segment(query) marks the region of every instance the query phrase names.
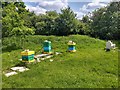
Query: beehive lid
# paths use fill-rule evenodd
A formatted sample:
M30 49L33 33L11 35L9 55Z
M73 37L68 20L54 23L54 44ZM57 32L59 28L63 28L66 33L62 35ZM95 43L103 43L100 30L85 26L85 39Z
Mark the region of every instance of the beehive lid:
M44 42L52 43L51 42L51 41L45 40Z
M76 45L76 43L72 41L70 41L69 40L68 45Z
M21 55L30 55L36 53L33 51L23 51L22 50Z

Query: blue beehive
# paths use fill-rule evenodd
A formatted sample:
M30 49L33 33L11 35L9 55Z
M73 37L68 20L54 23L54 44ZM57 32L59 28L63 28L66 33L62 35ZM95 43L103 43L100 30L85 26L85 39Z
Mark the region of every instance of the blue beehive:
M76 51L75 47L76 43L72 41L69 41L68 44L68 51L72 52L76 52Z
M52 52L51 45L51 41L45 40L43 46L44 46L43 49L43 53L47 53L48 54Z

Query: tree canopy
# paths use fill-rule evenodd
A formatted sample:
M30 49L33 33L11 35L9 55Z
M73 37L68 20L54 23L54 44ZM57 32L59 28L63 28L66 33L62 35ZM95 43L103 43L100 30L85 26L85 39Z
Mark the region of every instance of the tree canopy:
M7 36L20 35L24 35L22 34L26 35L30 34L34 34L34 29L32 28L30 28L27 26L25 21L28 21L23 17L28 14L27 9L26 11L24 3L20 2L15 3L13 2L9 3L10 4L6 3L8 4L3 3L3 7L2 18L2 35L3 37Z
M91 25L89 25L91 28L91 36L100 38L101 39L120 39L120 29L118 29L119 23L118 24L120 14L119 10L120 6L120 2L111 2L108 6L98 9L93 12L92 13L92 17L89 17L90 21L89 19L89 23L87 18L86 23ZM85 21L85 17L84 16L83 21Z
M44 14L36 15L35 13L25 9L26 6L25 6L24 2L20 1L22 2L2 2L2 36L5 37L12 36L31 35L35 34L36 35L59 35L63 36L64 35L77 34L88 35L96 38L105 39L120 39L120 29L118 29L119 23L118 24L120 13L119 11L120 7L120 2L112 2L110 3L105 7L100 8L93 11L90 16L88 15L83 16L82 20L78 20L75 13L74 13L70 7L64 8L66 9L61 9L61 13L57 13L56 11L48 11Z

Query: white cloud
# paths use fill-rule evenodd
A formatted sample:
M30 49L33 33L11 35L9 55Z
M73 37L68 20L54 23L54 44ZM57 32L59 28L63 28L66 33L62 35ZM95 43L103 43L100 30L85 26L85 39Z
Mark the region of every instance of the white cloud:
M28 10L33 11L37 14L45 14L46 11L53 10L57 10L55 11L60 12L60 9L66 8L68 5L68 4L67 0L58 0L60 1L56 0L43 0L45 1L40 0L36 3L38 3L38 5L34 7L33 6L29 6L27 5L26 9L30 9ZM31 0L28 2L33 1ZM25 1L26 0L24 0L24 1Z
M28 6L25 8L30 10L28 11L34 11L37 15L41 14L45 14L45 13L47 10L38 6L34 7L32 6Z
M36 3L34 2L38 3L37 6L33 7L34 6L29 6L27 5L26 9L30 9L28 10L33 11L38 15L39 14L45 14L46 11L53 10L57 10L55 11L60 12L60 9L64 8L68 6L68 3L70 0L27 0L28 2L32 2ZM96 9L102 7L106 6L106 4L105 3L101 3L102 1L106 2L104 1L109 2L112 0L91 0L91 3L86 4L82 6L83 7L78 10L80 11L74 12L77 14L77 18L81 19L83 15L88 14L86 13L91 12ZM89 0L84 0L80 1L80 0L78 1L80 2L84 1L82 2L89 2ZM71 1L71 2L75 2L76 1L72 0ZM22 1L26 2L26 0L25 0Z
M96 3L90 3L87 5L87 9L95 9L106 6L106 4L102 3L94 2Z
M82 18L84 14L85 13L79 12L74 12L77 14L77 18L79 19L83 19Z
M61 0L62 1L75 2L90 2L94 0ZM25 2L39 2L44 0L23 0ZM120 1L118 0L99 0L101 2L105 2L116 1ZM53 0L46 0L45 1L55 1ZM59 1L59 0L58 0L58 1ZM96 1L97 1L97 0L96 0Z
M101 0L92 0L92 3L98 4L100 1Z
M86 4L88 5L83 5L82 9L81 7L80 10L80 11L84 12L84 13L95 10L95 9L103 7L107 5L107 4L102 3L98 2L101 0L93 0L93 2Z
M79 15L78 15L81 19L82 16L88 14L90 12L91 12L96 9L99 8L106 6L108 5L104 3L101 3L101 0L93 0L92 2L85 5L83 5L83 7L79 9L79 13L84 13L80 15L83 15L81 16Z
M67 0L61 0L57 1L59 0L49 1L43 0L45 1L39 2L39 6L45 8L49 10L57 10L57 11L61 9L62 8L63 8L67 7L68 3L67 4Z

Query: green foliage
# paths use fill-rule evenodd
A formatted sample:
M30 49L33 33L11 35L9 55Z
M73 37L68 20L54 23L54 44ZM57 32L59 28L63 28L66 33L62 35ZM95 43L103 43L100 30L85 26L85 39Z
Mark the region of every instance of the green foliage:
M69 6L68 8L61 10L61 14L59 16L56 21L56 28L57 26L56 31L57 31L56 34L59 35L68 35L72 33L76 33L72 31L76 31L75 30L77 27L77 23L78 23L76 18L76 14L74 14L74 13L70 8Z
M83 23L87 23L87 24L91 23L89 19L90 19L89 16L85 15L84 17L83 15L82 21Z
M89 35L90 33L90 29L89 24L80 22L79 23L77 26L79 31L78 30L78 34L85 35Z
M37 22L36 25L37 31L36 29L36 34L45 34L44 30L45 32L45 27L46 25L44 21L40 22Z
M54 19L57 17L58 17L58 13L55 11L48 11L47 10L46 15Z
M120 29L118 29L119 25L119 20L120 14L119 10L120 2L112 2L105 7L104 7L97 9L91 13L90 13L82 18L82 20L78 20L76 17L76 15L70 8L70 7L63 9L61 9L61 13L58 14L56 11L48 11L44 14L41 14L37 16L34 12L29 12L29 10L26 10L25 7L24 2L2 2L2 35L3 37L7 37L13 35L26 35L30 34L43 35L61 35L59 36L74 34L88 35L96 38L105 39L120 39Z
M96 10L92 13L93 15L91 18L92 22L91 23L91 27L92 31L91 29L92 36L97 37L99 37L101 39L120 39L120 29L118 29L119 23L118 24L119 19L118 21L119 18L118 18L120 14L119 10L118 10L120 7L120 2L111 2L107 7L101 8L97 10Z
M23 35L30 35L34 34L34 30L32 28L24 27L26 26L22 27L16 27L12 29L11 34L12 35L20 36Z
M15 45L14 47L26 48L24 46L25 42L24 40L26 37L26 35L33 35L35 33L35 29L32 25L30 17L30 15L34 15L32 13L28 12L25 8L25 6L23 2L16 2L4 3L3 1L2 5L3 3L3 7L2 10L3 8L2 19L2 37L14 36L13 41L14 39L13 44L14 45ZM18 40L21 42L18 46L16 37L18 37L18 35L20 39Z
M24 16L28 14L28 12L26 10L23 2L12 2L8 4L9 3L5 3L5 4L4 6L4 1L3 3L4 7L3 5L2 21L2 36L4 37L16 35L16 36L19 35L25 35L34 34L34 30L33 27L29 27L31 28L27 27L25 20L26 22L27 20L23 17L26 17Z
M54 34L54 31L56 27L55 26L55 22L56 24L55 20L58 16L57 12L55 11L47 11L45 16L44 14L43 16L43 14L36 17L35 16L32 18L36 19L34 18L38 19L34 22L35 24L36 30L36 34L49 35Z
M47 11L45 15L42 14L38 16L32 16L32 19L33 25L36 29L35 34L40 35L62 35L77 34L84 34L88 33L88 27L89 27L88 25L81 22L82 21L77 20L76 15L70 8L71 7L66 8L60 11L62 12L59 14L55 11ZM82 32L84 33L81 33Z

